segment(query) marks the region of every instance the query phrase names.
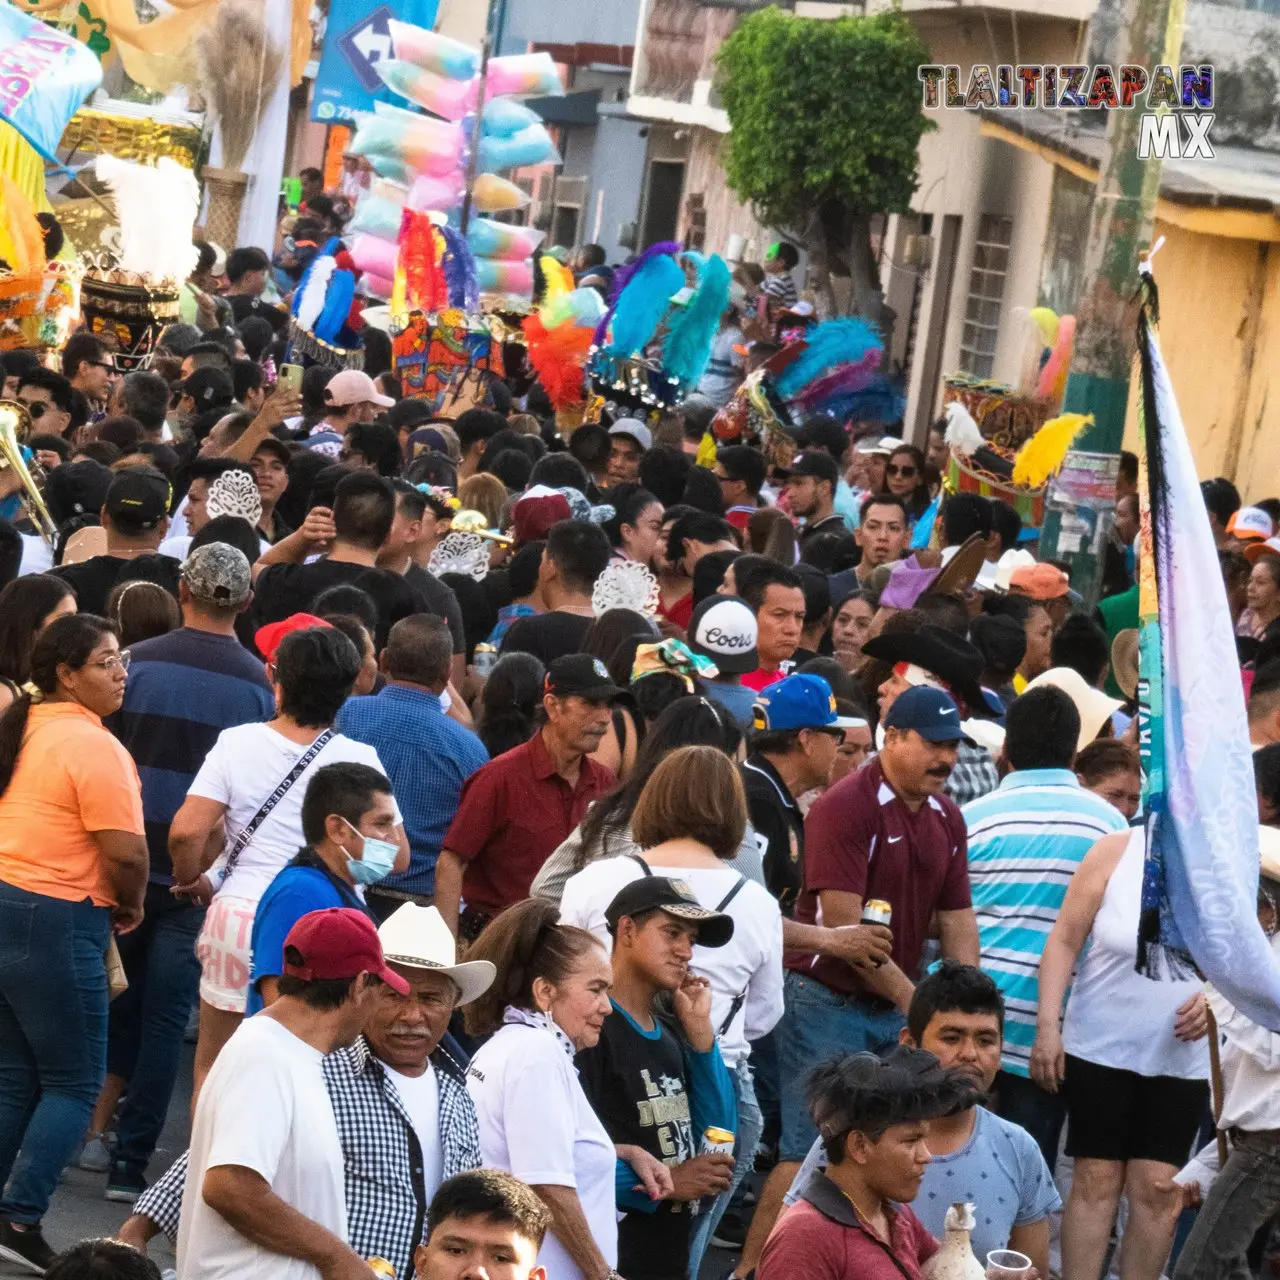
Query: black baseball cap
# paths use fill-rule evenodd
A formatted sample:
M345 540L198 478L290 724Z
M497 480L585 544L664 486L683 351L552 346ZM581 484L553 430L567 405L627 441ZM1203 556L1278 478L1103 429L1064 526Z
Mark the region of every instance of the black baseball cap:
M113 524L126 534L138 534L153 531L167 515L171 492L168 480L157 470L149 467L127 468L116 474L106 495L105 508Z
M613 701L626 692L614 683L604 663L588 654L577 653L559 657L548 664L544 684L544 693L559 697L575 696L598 701Z
M196 370L178 386L179 395L193 398L197 413L233 403L235 390L232 375L220 367L204 367Z
M55 524L60 526L66 521L82 515L91 514L96 518L105 502L115 477L109 468L94 460L84 459L76 462L64 463L47 473L44 492L46 505Z
M734 934L734 921L728 914L703 908L685 881L663 876L646 875L626 885L617 893L604 914L610 933L614 934L621 919L635 916L657 909L679 920L695 923L698 927L697 945L714 948L727 944Z
M775 473L782 476L804 477L808 476L830 482L834 488L838 481L839 471L835 459L823 449L814 449L798 454L794 459L789 469L783 470L775 469Z
M287 466L293 456L293 452L286 442L273 435L268 434L256 446L254 452L266 451L271 453Z

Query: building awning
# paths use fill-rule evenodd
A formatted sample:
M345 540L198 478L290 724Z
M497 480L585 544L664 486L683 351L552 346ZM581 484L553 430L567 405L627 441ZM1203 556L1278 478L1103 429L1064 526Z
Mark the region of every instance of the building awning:
M525 100L525 104L542 118L547 124L565 126L595 125L602 91L597 88L572 92L558 96L547 96Z
M1280 154L1236 146L1214 145L1215 159L1164 159L1162 163L1156 218L1193 233L1280 243ZM982 112L981 133L1030 152L1088 182L1096 184L1105 153L1104 131L1083 126L1077 113L1018 109L1001 112Z

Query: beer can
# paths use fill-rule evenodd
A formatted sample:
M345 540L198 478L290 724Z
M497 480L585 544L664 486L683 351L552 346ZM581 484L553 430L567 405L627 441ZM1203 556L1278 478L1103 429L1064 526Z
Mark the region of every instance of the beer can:
M861 924L878 925L887 927L891 924L892 911L891 904L887 901L879 899L869 899L864 903L861 916Z
M703 1135L701 1149L701 1154L721 1154L732 1155L735 1144L735 1134L723 1128L712 1126L706 1129Z
M371 1272L388 1280L396 1280L396 1271L394 1265L389 1261L381 1257L374 1256L365 1260Z
M483 642L476 645L474 649L472 665L475 673L478 677L487 678L492 671L498 660L497 647Z

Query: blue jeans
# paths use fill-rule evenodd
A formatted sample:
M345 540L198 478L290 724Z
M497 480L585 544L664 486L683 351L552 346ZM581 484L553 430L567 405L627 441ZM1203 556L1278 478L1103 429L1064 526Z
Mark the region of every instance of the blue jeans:
M738 1125L734 1147L735 1166L730 1185L709 1204L703 1201L701 1211L694 1224L690 1246L689 1280L697 1280L700 1265L711 1238L733 1196L751 1168L755 1150L763 1130L763 1117L756 1098L750 1056L741 1059L732 1072L737 1106Z
M108 1071L129 1082L118 1124L116 1160L137 1174L143 1174L159 1140L177 1077L187 1019L198 992L200 967L194 946L206 910L174 897L164 885L148 884L142 925L119 940L119 949L130 987L110 1005L107 1058Z
M0 1218L24 1224L38 1224L44 1215L63 1168L74 1154L92 1113L105 1073L108 996L104 955L110 935L110 910L85 900L74 902L34 894L0 881L0 1189L12 1175L7 1194L0 1201Z
M782 1124L779 1159L788 1162L802 1162L818 1134L806 1106L807 1079L815 1067L845 1053L880 1052L898 1043L898 1034L906 1020L896 1008L879 1009L855 997L844 996L812 978L789 970L784 977L785 1013L774 1034L778 1050Z

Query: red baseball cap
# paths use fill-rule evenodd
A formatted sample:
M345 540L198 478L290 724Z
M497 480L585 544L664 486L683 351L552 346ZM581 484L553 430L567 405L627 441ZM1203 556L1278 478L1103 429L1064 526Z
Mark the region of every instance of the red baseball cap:
M517 545L545 539L552 525L571 518L572 512L568 501L563 494L544 486L536 486L524 494L514 505L512 517L514 529L514 540Z
M254 641L259 651L268 662L272 662L283 639L288 635L296 631L313 628L328 628L331 624L316 616L301 612L279 621L265 625L256 631Z
M401 995L409 995L410 984L387 966L377 930L372 921L361 912L352 908L330 908L311 912L298 919L285 938L285 948L295 948L304 957L301 964L283 963L283 973L306 981L351 979L363 972L372 973Z

